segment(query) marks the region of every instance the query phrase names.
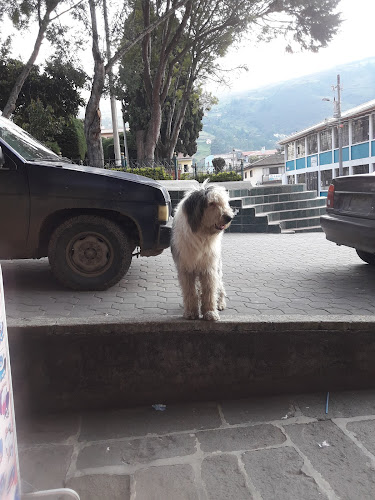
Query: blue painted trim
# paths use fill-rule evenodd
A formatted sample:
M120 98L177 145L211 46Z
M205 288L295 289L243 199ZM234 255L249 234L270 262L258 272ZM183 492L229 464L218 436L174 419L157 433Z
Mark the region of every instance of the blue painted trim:
M322 165L327 165L332 163L332 151L326 151L328 152L320 153L319 156L319 164Z
M305 158L298 158L296 161L296 169L302 169L306 167Z
M295 161L293 160L291 160L286 162L286 171L290 171L295 170Z
M314 155L308 156L307 159L307 168L310 168L311 166L311 160L312 158L316 158L317 160L317 167L318 165L318 155L316 154Z
M342 157L343 161L349 161L349 147L346 147L342 149ZM334 151L334 163L338 163L339 159L339 153L338 149Z
M364 158L368 158L369 156L369 142L365 142L367 143L362 143L351 147L351 159L354 160Z
M328 193L328 191L320 191L320 196L323 197L327 197Z
M371 156L375 156L375 141L372 141L371 144Z

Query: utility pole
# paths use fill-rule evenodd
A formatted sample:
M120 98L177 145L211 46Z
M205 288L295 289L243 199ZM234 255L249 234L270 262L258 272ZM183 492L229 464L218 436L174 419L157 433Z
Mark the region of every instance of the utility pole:
M119 138L118 125L117 116L116 101L115 97L113 93L113 74L111 69L108 74L109 82L109 87L111 110L114 145L115 163L116 167L121 167L121 152ZM110 42L109 29L108 17L107 6L106 0L103 0L103 7L105 27L107 52L107 59L110 60L111 58ZM124 132L125 135L125 129Z
M343 170L342 147L342 128L343 126L341 120L341 88L340 75L337 75L337 84L334 88L337 92L337 102L335 99L334 117L337 118L338 128L337 126L338 134L338 152L339 156L338 160L339 166L339 176L343 176Z

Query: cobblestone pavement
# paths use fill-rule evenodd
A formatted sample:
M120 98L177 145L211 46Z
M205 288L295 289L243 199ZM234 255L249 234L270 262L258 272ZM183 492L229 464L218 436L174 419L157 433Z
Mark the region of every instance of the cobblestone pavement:
M21 477L28 489L47 489L65 486L75 489L81 496L81 500L311 500L319 499L341 500L373 500L375 488L375 391L330 393L327 415L325 393L246 400L168 405L163 412L150 407L82 414L51 416L17 423Z
M361 315L366 316L375 314L375 269L361 261L353 249L338 246L326 240L323 232L291 235L243 234L225 234L223 244L223 263L224 279L228 295L228 308L221 314L223 318L235 315L322 315ZM134 258L129 272L119 284L104 292L77 292L65 289L56 282L51 274L47 260L2 261L8 319L22 322L40 317L51 318L83 318L95 316L100 321L105 321L107 317L136 318L159 315L182 316L181 296L170 251L166 250L161 256L150 258Z

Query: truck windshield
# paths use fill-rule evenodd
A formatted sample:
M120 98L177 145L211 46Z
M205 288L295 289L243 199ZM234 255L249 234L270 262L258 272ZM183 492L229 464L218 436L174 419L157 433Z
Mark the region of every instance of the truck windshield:
M0 116L0 138L27 161L45 160L52 161L61 161L61 158L34 138L29 134L9 120Z

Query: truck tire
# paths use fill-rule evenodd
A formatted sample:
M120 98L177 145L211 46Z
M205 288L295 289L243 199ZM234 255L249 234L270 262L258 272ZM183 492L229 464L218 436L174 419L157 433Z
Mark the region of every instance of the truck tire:
M51 237L48 249L48 256L52 271L55 277L64 285L75 290L105 290L117 283L125 274L128 270L132 259L132 243L119 225L103 217L87 215L83 215L69 219L56 228Z

